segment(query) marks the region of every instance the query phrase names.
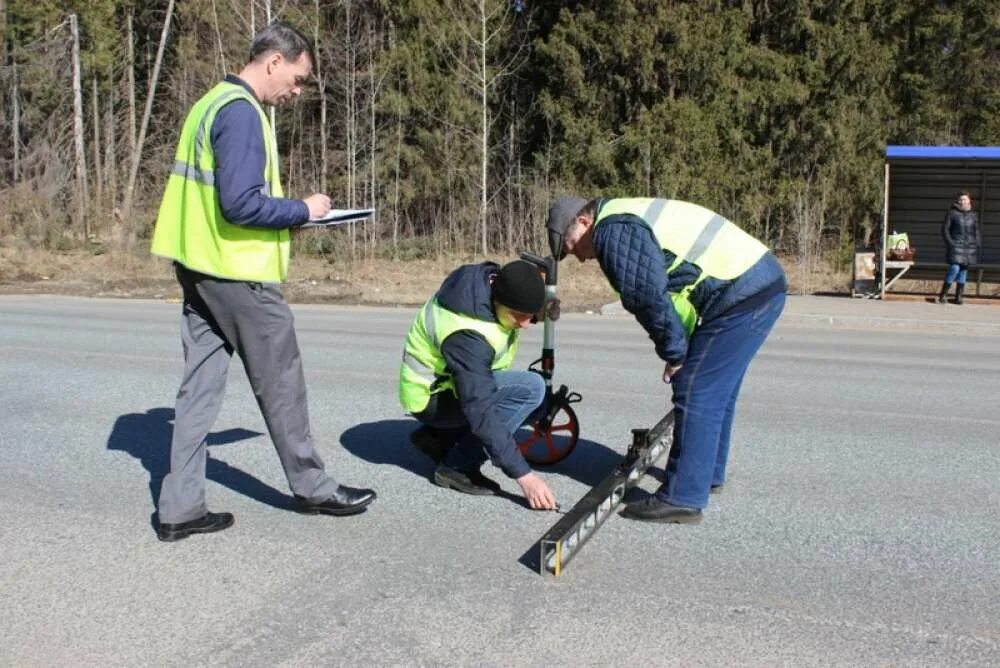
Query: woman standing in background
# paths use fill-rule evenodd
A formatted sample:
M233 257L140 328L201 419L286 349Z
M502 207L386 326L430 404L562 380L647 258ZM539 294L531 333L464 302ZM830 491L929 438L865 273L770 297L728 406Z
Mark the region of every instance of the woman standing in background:
M978 256L981 245L981 234L976 212L972 210L971 194L967 191L962 191L947 213L945 219L942 232L947 248L946 260L949 265L937 302L943 305L946 301L946 295L952 283L957 281L955 297L955 304L962 304L968 266L978 263Z

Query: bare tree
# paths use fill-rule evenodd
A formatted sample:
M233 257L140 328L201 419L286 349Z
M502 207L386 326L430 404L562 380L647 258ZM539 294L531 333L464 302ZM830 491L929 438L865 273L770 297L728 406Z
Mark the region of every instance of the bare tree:
M127 77L129 121L128 130L130 157L130 162L135 162L137 158L136 153L136 105L135 66L134 33L134 12L130 9L127 16L127 33L126 37L127 59L126 67Z
M106 141L104 161L107 175L110 206L112 211L116 205L117 197L117 149L115 115L117 100L117 88L114 84L114 77L113 68L109 66L107 78L109 85L109 94L107 98L107 106L105 114L105 133Z
M218 49L222 75L224 76L228 71L219 22L216 0L212 0L212 8L213 22L216 39L216 44Z
M123 216L125 221L131 221L132 206L135 184L138 173L140 158L151 113L153 101L155 94L164 51L175 4L175 0L169 0L153 70L151 77L141 125L127 183L123 206ZM134 230L130 229L129 234L130 239Z
M500 48L510 36L513 12L508 0L448 0L442 4L442 9L450 18L449 24L458 27L457 34L440 36L438 44L447 54L459 81L476 95L478 102L478 127L473 134L470 127L464 129L476 137L478 157L478 191L479 199L477 251L488 256L488 213L490 202L496 194L490 191L491 136L494 119L492 112L494 91L501 80L515 72L523 63L523 43L513 50Z
M92 109L93 141L93 167L94 171L96 188L95 193L95 201L98 207L103 203L103 181L100 149L101 145L100 122L100 100L98 90L98 83L96 73L92 78L92 96L91 105Z
M83 221L85 239L90 237L89 218L86 214L86 207L89 200L88 184L85 157L81 75L80 52L80 41L77 14L70 14L69 22L72 38L72 62L73 74L72 78L75 163L77 189L76 193L77 211L79 219Z
M20 178L20 156L21 142L20 129L21 123L20 100L20 93L18 85L18 73L16 61L11 60L12 82L11 98L12 100L12 133L13 155L13 181L16 185Z
M328 183L328 140L327 131L328 97L326 88L327 84L326 71L323 65L320 36L321 13L319 0L314 0L314 12L315 18L313 35L314 49L316 61L314 65L314 73L320 98L320 154L319 163L320 167L319 190L327 193Z
M792 226L795 232L797 251L796 258L802 278L800 293L807 294L812 291L812 278L817 270L821 254L823 233L826 222L829 188L829 180L817 175L811 170L802 182L796 184L791 207Z

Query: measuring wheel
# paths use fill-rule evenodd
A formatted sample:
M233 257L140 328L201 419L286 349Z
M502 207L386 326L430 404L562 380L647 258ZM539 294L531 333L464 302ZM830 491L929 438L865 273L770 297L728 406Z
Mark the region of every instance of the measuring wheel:
M545 311L542 356L529 365L529 370L539 373L544 378L548 410L542 418L529 427L533 432L529 435L515 434L518 449L527 462L533 465L550 465L558 463L568 456L576 446L579 438L579 423L571 405L581 400L581 395L575 392L570 393L564 384L556 392L552 391L552 379L555 367L554 322L547 304ZM544 258L529 252L522 253L520 258L537 266L544 273L546 304L556 299L558 259L562 253L562 235L555 239L550 232L549 242L552 255Z
M532 426L532 433L517 443L518 447L525 460L534 465L552 465L566 458L576 446L579 438L579 424L575 413L570 404L580 400L580 394L567 392L566 386L561 386L559 391L553 395L549 411L546 416Z

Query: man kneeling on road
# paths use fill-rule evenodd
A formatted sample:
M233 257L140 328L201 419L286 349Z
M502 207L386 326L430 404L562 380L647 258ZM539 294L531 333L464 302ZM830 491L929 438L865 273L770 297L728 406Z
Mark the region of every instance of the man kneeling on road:
M433 479L437 485L469 494L488 495L499 492L499 485L479 471L487 458L518 483L531 509L555 509L555 498L546 483L534 473L517 448L513 434L523 424L530 424L544 409L545 386L541 375L530 371L511 371L521 330L533 323L546 305L544 281L535 266L519 259L502 267L492 262L461 266L447 277L436 294L422 307L408 332L400 372L399 396L403 407L424 425L411 435L411 442L437 463Z

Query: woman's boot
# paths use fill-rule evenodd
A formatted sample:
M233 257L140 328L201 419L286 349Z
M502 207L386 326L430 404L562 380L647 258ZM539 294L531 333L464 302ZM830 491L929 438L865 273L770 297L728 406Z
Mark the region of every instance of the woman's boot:
M963 300L965 284L963 283L958 283L956 289L955 303L960 305L963 304Z
M946 281L943 284L937 299L937 303L942 304L946 304L946 295L949 290L952 284Z

